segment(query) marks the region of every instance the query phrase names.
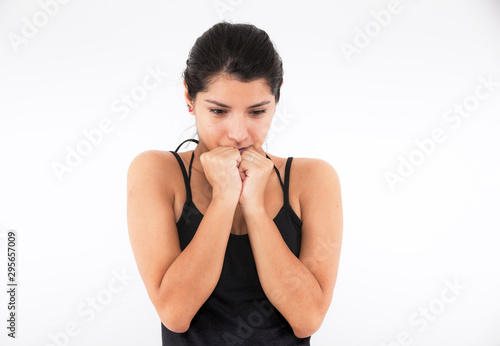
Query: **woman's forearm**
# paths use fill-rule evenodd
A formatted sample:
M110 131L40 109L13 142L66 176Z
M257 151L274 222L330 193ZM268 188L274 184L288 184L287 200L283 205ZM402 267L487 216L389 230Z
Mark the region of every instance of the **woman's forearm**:
M164 276L159 289L158 297L162 307L160 317L165 326L175 332L184 332L188 329L192 319L214 290L220 277L229 236L231 229L236 205L228 200L213 198L194 236L190 242L170 266Z
M262 210L261 212L247 218L247 225L258 274L263 290L272 304L288 321L297 337L304 338L310 335L319 329L320 303L324 296L320 285L314 276L308 269L289 249L276 225L266 211Z

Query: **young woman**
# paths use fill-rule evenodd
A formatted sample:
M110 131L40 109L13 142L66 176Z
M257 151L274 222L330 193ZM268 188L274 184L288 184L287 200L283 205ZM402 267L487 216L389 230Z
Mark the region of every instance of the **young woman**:
M262 147L270 128L283 81L282 62L266 32L251 25L222 22L215 25L198 38L190 52L184 76L185 97L189 112L194 116L199 139L195 150L177 153L184 142L174 151L167 152L152 150L141 153L130 164L127 180L128 189L127 212L130 241L141 277L161 321L163 345L309 345L311 337L320 327L331 303L339 264L342 236L342 202L338 176L333 167L324 160L312 158L294 158L281 158L265 152Z

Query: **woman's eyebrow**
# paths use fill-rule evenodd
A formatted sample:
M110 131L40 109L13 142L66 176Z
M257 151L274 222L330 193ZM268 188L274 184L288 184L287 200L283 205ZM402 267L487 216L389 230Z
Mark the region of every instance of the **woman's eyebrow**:
M204 101L209 102L215 104L221 107L227 108L231 108L231 107L219 102L214 100L209 100L207 99ZM248 109L257 107L268 104L271 102L269 101L263 101L261 102L256 104L248 107Z

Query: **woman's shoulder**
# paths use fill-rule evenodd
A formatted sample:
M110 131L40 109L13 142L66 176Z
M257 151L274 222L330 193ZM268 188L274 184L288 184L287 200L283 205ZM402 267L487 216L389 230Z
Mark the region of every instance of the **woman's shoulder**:
M142 180L147 179L149 182L167 187L175 184L179 174L176 172L175 165L179 166L175 157L171 152L158 150L146 150L136 155L132 160L129 166L127 175L129 180L134 179L138 179Z
M300 192L304 191L304 189L309 190L313 187L321 188L330 185L339 186L340 184L338 174L336 170L331 163L321 158L303 157L294 157L292 161L290 177L300 184Z
M290 184L295 185L298 187L297 191L300 196L304 189L310 190L311 186L318 187L324 186L327 184L339 185L339 180L337 172L331 163L323 159L308 157L295 157L291 156L292 158L290 170ZM280 157L268 154L272 160L279 163L278 169L285 174L285 167L288 157Z
M340 181L336 170L328 161L318 158L294 157L292 161L290 177L290 184L295 184L296 188L295 193L299 200L301 220L308 209L307 205L311 205L311 201L318 201L318 198L326 193L330 198L336 194L336 191L340 191Z
M294 172L294 174L302 174L307 175L313 172L324 171L330 171L331 174L336 169L329 162L323 159L318 158L304 157L295 157L291 156L292 160L291 168ZM278 164L284 168L286 163L289 157L280 157L268 154L273 161L281 163Z
M300 167L306 170L311 169L334 169L334 168L331 163L325 160L320 158L304 157L294 157L293 160L297 166L302 166Z
M170 163L175 161L175 157L169 151L153 150L146 150L136 155L130 163L130 167L147 169L153 166L161 167L165 168L166 164L168 166Z

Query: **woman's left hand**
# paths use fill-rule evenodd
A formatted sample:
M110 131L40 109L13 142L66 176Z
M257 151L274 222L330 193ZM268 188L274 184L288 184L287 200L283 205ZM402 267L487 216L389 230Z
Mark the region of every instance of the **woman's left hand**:
M264 208L264 198L267 185L274 166L273 162L269 159L256 151L253 146L251 146L241 154L242 159L238 167L242 181L242 189L239 200L242 211L258 208ZM253 155L252 162L250 160Z

